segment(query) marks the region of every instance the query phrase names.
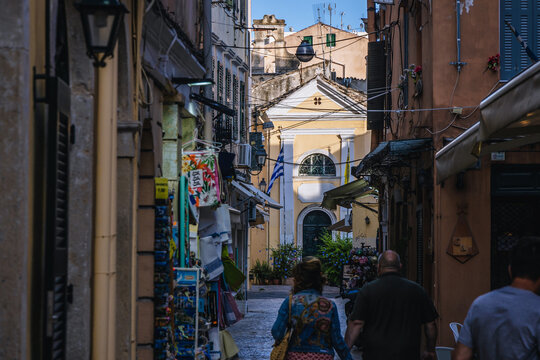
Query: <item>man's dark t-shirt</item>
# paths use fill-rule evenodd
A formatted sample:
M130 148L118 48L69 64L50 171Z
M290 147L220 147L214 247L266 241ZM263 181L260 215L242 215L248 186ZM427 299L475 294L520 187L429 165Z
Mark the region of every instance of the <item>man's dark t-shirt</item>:
M402 277L397 273L385 273L378 279L367 284L360 290L355 301L354 308L349 320L361 320L365 322L361 336L364 347L363 360L420 360L421 329L423 324L434 321L438 316L433 304L421 286Z

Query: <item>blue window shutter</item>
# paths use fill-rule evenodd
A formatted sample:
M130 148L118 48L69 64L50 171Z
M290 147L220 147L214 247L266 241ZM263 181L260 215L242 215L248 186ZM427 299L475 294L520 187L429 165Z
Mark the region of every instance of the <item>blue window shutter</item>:
M501 64L501 80L509 80L523 70L530 66L532 62L529 58L517 39L505 23L505 20L509 21L520 34L522 38L533 52L537 53L540 45L540 0L501 0L500 46Z

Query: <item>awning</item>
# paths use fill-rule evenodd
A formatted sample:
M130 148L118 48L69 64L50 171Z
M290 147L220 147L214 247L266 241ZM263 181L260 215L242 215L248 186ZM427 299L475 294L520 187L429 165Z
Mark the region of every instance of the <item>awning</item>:
M477 156L478 154L478 141L479 123L477 123L436 153L436 160L437 178L438 184L450 176L466 169L475 164L478 160Z
M275 201L269 196L255 187L251 184L237 182L233 179L232 184L235 188L241 192L249 198L253 198L254 199L261 204L264 204L266 201L266 205L272 208L277 209L281 209L283 206Z
M256 211L256 216L255 220L249 222L251 227L252 226L256 226L261 225L269 221L270 217L270 214L266 211L264 209L262 205L258 204L257 204L255 209Z
M496 138L502 138L522 136L529 136L540 133L540 61L527 69L515 77L505 85L482 101L480 105L480 109L482 116L479 136L479 140L484 141Z
M346 219L343 219L329 226L327 229L331 231L337 231L348 232L352 232L352 225L348 224L346 224Z
M417 139L395 140L381 143L363 159L357 167L353 167L353 175L358 178L363 174L371 172L378 168L388 167L407 166L409 165L404 161L410 158L415 154L432 149L432 138L421 138Z
M436 154L437 179L439 183L451 176L465 170L478 161L479 157L492 152L505 151L534 143L540 142L540 97L538 93L540 89L540 63L537 63L520 74L480 103L481 120L466 131Z
M324 197L321 206L327 209L334 210L336 209L338 205L343 207L350 208L352 202L361 197L376 193L376 190L371 187L367 181L363 179L360 179L330 190L324 193Z

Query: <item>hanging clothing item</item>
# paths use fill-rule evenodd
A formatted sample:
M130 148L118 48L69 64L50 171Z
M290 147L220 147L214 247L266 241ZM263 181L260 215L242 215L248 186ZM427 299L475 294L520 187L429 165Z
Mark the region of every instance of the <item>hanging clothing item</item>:
M215 238L215 241L223 243L232 243L231 222L229 206L225 204L223 204L216 209L207 207L200 209L199 226L198 235L201 237L211 236Z
M219 204L220 194L218 169L216 156L214 150L203 150L205 151L184 152L182 159L182 170L183 174L187 174L188 182L188 187L190 202L198 207L215 206Z
M221 253L221 243L215 241L211 236L205 237L200 237L200 257L202 265L206 272L209 280L213 280L222 274L224 270L223 264L220 257Z

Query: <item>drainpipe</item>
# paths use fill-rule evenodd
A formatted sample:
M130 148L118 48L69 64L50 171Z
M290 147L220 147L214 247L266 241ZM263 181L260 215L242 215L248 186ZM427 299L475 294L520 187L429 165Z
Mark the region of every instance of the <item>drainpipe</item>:
M131 300L130 298L131 310L130 339L130 360L136 360L136 347L137 343L136 338L137 322L136 324L137 306L137 243L138 219L137 215L138 207L138 170L137 161L133 161L133 176L132 181L134 185L133 190L132 215L133 213L132 229L131 270ZM133 1L133 14L132 21L136 22L133 33L135 54L141 54L140 49L142 36L143 20L145 12L145 2L139 1ZM142 67L141 62L141 56L136 56L133 60L135 64L133 110L133 119L137 119L138 115L139 107L138 103L140 88ZM134 141L137 150L140 139L139 132L136 132ZM137 155L134 159L139 159ZM147 9L154 3L152 2Z
M96 161L95 166L95 199L93 259L92 324L92 360L114 360L115 344L115 322L116 250L116 148L117 126L116 110L117 78L117 50L114 56L105 67L96 68L97 78L95 110L96 115L95 144Z
M204 0L203 10L204 14L203 33L203 44L204 58L207 78L212 78L212 32L211 23L212 19L211 12L211 0ZM212 110L206 110L205 113L204 139L208 141L213 141L213 135ZM212 86L204 86L204 93L207 98L212 98Z
M467 64L465 62L461 62L461 42L460 21L461 4L460 0L456 0L456 20L457 32L456 36L457 52L457 58L456 62L452 62L449 64L454 65L457 67L458 74L460 72L462 68L462 67Z

